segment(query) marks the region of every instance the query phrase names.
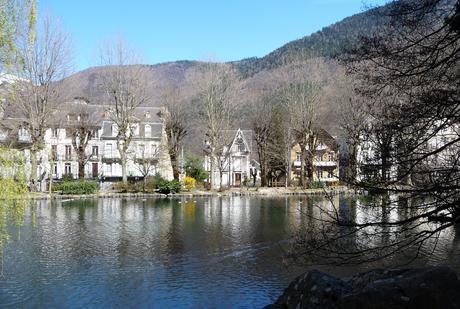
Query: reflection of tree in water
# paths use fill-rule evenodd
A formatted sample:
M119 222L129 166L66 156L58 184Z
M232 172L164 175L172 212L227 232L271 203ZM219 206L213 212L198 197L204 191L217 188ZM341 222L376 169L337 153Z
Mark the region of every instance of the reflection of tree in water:
M20 236L20 227L22 227L24 223L25 212L26 206L28 202L25 200L13 199L8 200L2 200L0 207L0 244L1 266L1 271L3 274L3 249L5 244L10 241L12 236L9 231L9 227L15 226L17 231L18 235L16 235L19 240Z

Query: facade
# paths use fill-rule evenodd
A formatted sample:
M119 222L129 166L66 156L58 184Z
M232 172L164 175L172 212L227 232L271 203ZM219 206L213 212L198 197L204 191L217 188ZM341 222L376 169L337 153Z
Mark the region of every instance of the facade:
M75 147L75 138L73 133L76 128L83 127L92 131L91 137L88 142L85 151L86 155L84 177L88 179L111 180L121 179L122 173L120 161L120 154L117 147L117 127L110 117L109 106L88 104L85 99L76 99L62 105L62 110L54 112L53 119L44 135L45 147L38 153L38 171L39 179L47 179L51 178L56 180L61 179L66 175L74 178L78 178L78 158ZM158 115L161 109L152 107L140 107L135 110L132 131L133 136L128 152L128 158L127 171L128 177L141 177L158 173L168 179L172 179L172 167L167 148L167 141L162 122ZM31 137L23 125L25 120L19 117L9 117L5 114L0 127L0 143L7 144L23 151L26 158L30 158L29 147L31 143Z
M241 187L247 182L249 184L255 176L258 180L260 174L258 164L255 160L251 160L252 146L252 131L238 129L238 130L225 131L225 139L228 141L224 147L223 151L224 155L220 158L219 158L222 169L222 186ZM216 167L218 166L217 161L214 165L213 171L211 171L211 158L209 154L209 145L205 144L205 154L204 167L206 171L213 174L213 187L220 187L220 170Z
M428 137L420 141L416 154L420 158L416 164L418 169L425 169L422 174L428 175L429 174L433 177L440 176L445 171L458 164L458 156L460 150L455 142L460 135L460 125L457 123L446 123L442 126L442 122L438 121L433 126L433 128L428 128L426 134ZM357 156L356 177L358 182L386 179L387 180L398 180L398 164L397 146L393 138L385 143L380 140L372 133L366 136L362 136L361 141L357 149ZM387 155L383 154L386 148ZM386 147L381 146L386 144Z
M313 165L312 172L313 170L312 180L322 182L330 185L337 184L339 180L339 161L340 157L339 152L339 145L333 137L323 129L318 129L317 131L318 140L315 148L313 152ZM300 145L297 143L291 147L290 156L290 168L291 170L290 175L291 183L299 180L301 173L301 150Z

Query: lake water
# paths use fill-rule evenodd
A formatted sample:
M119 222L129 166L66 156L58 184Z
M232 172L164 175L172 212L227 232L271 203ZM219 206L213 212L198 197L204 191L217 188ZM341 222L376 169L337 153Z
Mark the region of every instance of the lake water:
M283 255L293 234L309 223L303 212L314 204L328 202L321 198L293 197L270 198L252 197L215 197L186 199L111 199L59 202L39 201L13 208L0 205L0 229L3 253L0 280L0 307L76 308L108 307L203 308L260 308L274 301L291 280L306 270L300 266L286 267L283 263ZM449 264L458 270L460 246L454 231L443 236L440 241L440 253L423 260L423 264ZM347 275L364 270L364 265L324 270ZM346 206L347 198L337 197L337 203Z

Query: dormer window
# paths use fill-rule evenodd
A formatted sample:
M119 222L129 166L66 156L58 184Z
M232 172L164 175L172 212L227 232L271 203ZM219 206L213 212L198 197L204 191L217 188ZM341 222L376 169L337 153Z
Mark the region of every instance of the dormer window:
M150 112L146 112L145 114L145 118L148 119L152 118L151 117L151 116Z
M149 125L145 125L145 136L146 138L150 138L151 136L151 126Z
M139 136L139 126L138 124L134 124L132 130L133 128L133 135L135 136Z
M52 128L51 130L51 134L52 138L57 138L58 136L58 129L56 128Z
M245 145L243 140L240 136L237 140L238 151L240 152L244 152L245 150Z

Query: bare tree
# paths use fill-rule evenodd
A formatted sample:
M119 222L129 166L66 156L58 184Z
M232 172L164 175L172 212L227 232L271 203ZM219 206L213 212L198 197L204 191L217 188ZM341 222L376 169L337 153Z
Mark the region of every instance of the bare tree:
M345 162L343 162L343 167L344 173L341 174L342 178L353 184L357 177L357 171L358 167L357 164L358 148L361 144L366 130L366 126L369 120L370 115L366 104L364 98L360 97L354 90L353 84L348 86L339 101L340 116L339 120L342 133L346 141L346 155Z
M368 262L394 256L402 252L414 259L422 255L430 255L437 250L439 236L460 223L460 89L459 85L460 75L460 5L458 1L423 0L419 1L395 1L385 10L375 10L379 14L387 14L388 25L380 34L362 41L362 45L352 52L347 60L353 77L360 80L359 94L373 106L371 125L365 130L383 147L379 164L393 166L398 171L388 176L383 175L378 181L362 184L362 189L377 190L386 194L371 197L363 207L352 206L346 211L340 207L323 207L315 214L311 215L312 220L321 220L320 233L306 233L297 239L297 255L320 258L322 263L357 263ZM358 210L362 211L362 215L357 215Z
M198 72L196 76L191 77L198 81L199 93L199 98L201 105L201 115L205 125L207 149L210 159L211 170L210 177L211 188L214 188L214 179L216 170L220 176L220 186L222 189L223 174L227 167L228 161L228 146L229 141L226 135L226 131L230 129L233 116L236 110L235 101L235 96L237 84L239 79L237 74L230 64L208 63L204 71Z
M141 147L134 157L134 162L136 167L143 177L143 190L145 193L147 181L147 176L154 172L158 164L159 160L159 150L157 147L155 151L148 151L145 147L145 145L141 145L144 147Z
M45 131L50 127L50 123L59 106L61 95L60 87L62 78L66 76L69 72L70 66L70 53L68 35L64 32L60 26L54 24L52 18L48 16L43 21L36 35L31 42L29 37L20 42L19 49L21 61L16 64L16 70L15 74L21 78L19 82L15 83L11 99L13 103L24 118L23 126L27 131L30 136L30 140L31 172L30 179L33 183L37 181L37 155L40 150L44 148L44 141Z
M84 179L85 175L85 166L90 157L86 150L89 142L94 136L95 131L99 128L97 120L97 115L91 113L87 104L88 102L75 104L68 114L64 124L63 124L66 130L66 134L71 137L72 146L76 153L78 164L78 179ZM87 100L83 98L79 98L79 100Z
M308 179L312 180L313 174L313 161L314 153L318 140L315 131L317 124L318 118L317 114L320 102L320 92L321 86L320 81L314 79L310 73L315 70L316 60L310 60L310 62L304 62L296 63L288 68L290 77L285 79L285 83L279 91L279 97L285 105L286 110L288 114L288 119L290 126L292 140L300 145L301 159L301 170L300 181L301 185L306 186Z
M164 108L161 113L161 117L163 118L168 141L168 149L171 160L173 171L174 179L179 180L180 166L180 153L184 138L187 136L191 113L190 112L190 108L186 106L181 98L180 89L171 86L166 88L162 96Z
M272 113L274 109L268 97L261 97L250 106L254 109L250 112L251 116L251 126L254 133L254 139L256 144L258 157L260 165L261 186L264 187L268 185L269 155L270 139L275 128L273 125L273 117Z
M101 49L100 54L100 64L108 66L102 75L100 81L100 85L106 94L110 110L111 119L116 126L117 138L117 148L120 155L120 159L122 168L122 181L127 184L127 165L129 157L129 147L132 140L134 127L136 123L134 115L135 109L148 101L148 77L146 73L146 68L139 64L141 62L140 58L133 49L126 44L120 37L116 41L106 43Z

